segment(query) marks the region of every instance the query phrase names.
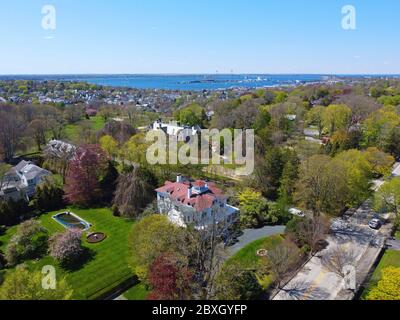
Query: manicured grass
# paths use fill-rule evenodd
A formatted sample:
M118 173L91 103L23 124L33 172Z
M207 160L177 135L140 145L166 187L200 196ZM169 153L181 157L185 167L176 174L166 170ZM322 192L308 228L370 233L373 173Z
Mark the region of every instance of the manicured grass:
M226 263L231 263L236 262L245 268L250 269L256 269L259 265L265 258L257 256L257 251L261 249L271 250L272 249L283 241L282 236L278 235L257 240L251 243L242 249L229 259Z
M134 222L125 219L114 217L109 209L105 208L97 209L81 209L69 208L55 212L45 214L38 218L44 227L48 229L51 234L59 232L65 231L65 228L52 219L53 215L60 212L69 211L73 212L85 220L92 224L90 231L104 232L107 236L106 240L98 244L88 244L84 239L84 246L90 250L92 258L78 270L74 271L69 271L61 269L54 260L48 256L38 261L30 261L27 263L29 270L40 270L45 265L55 265L58 278L66 277L68 283L74 290L74 299L94 299L114 288L124 281L129 279L133 274L128 263L129 256L128 235ZM16 226L7 231L6 235L0 237L0 241L4 242L2 246L3 249L14 232L15 234Z
M268 290L274 282L274 278L273 274L261 272L261 264L266 264L266 257L259 257L256 252L261 249L271 250L272 249L281 243L282 243L283 239L281 235L276 235L269 237L260 239L253 242L248 245L242 249L229 259L226 262L226 264L238 263L240 265L245 269L254 270L259 283L264 290Z
M140 283L140 284L137 285L128 290L129 291L124 292L123 296L127 299L130 300L146 300L147 297L149 293L145 285Z
M364 291L362 297L363 298L365 299L371 289L380 281L382 274L382 270L386 268L391 266L396 267L400 267L400 251L392 250L387 250L384 255L376 269L367 287Z

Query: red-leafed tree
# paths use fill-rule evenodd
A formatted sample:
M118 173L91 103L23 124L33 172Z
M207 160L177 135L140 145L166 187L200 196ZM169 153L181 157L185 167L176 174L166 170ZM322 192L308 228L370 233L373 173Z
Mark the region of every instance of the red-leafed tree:
M167 253L162 255L154 261L150 268L149 276L149 280L152 290L148 297L149 300L183 300L191 298L190 281L191 283L191 273L187 266L175 256L172 254Z
M101 196L99 182L107 167L108 158L104 151L97 145L85 145L78 148L74 157L70 162L66 178L66 182L64 187L65 199L69 202L76 205L85 206L95 203Z

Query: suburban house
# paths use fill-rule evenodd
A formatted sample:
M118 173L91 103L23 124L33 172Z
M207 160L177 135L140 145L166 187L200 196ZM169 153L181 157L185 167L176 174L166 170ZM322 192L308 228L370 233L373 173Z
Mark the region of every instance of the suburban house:
M9 170L3 178L1 185L1 193L4 198L16 200L25 198L29 199L35 194L36 188L43 180L43 179L51 174L50 172L37 166L33 163L28 161L23 160L17 165Z
M0 200L3 199L7 201L12 200L16 202L22 199L24 199L27 201L29 201L29 199L24 192L17 188L18 187L7 186L9 187L4 186L6 187L1 188L0 193Z
M176 122L172 122L168 124L163 123L161 120L156 120L151 127L152 130L161 130L165 132L168 136L175 136L179 139L177 140L180 141L186 142L190 140L190 137L197 135L201 133L201 128L198 126L192 126L194 127L186 126L181 126Z
M216 187L214 183L200 180L193 182L187 181L179 174L175 183L167 181L164 186L156 189L158 209L160 214L167 215L170 221L179 226L184 227L192 225L199 230L206 229L214 223L225 223L227 227L235 223L239 217L239 209L227 204L227 198L220 189Z
M68 158L72 158L75 153L76 149L77 148L73 145L68 143L60 140L53 140L49 141L44 150L44 152L48 157L63 158L67 157Z

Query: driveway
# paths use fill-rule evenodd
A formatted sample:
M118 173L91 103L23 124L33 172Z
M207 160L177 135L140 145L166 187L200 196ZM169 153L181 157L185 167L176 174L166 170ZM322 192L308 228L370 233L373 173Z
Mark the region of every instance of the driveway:
M227 249L229 256L233 255L252 242L257 240L263 238L284 233L285 229L285 226L268 226L258 229L247 229L243 231L243 235L240 236L237 243Z

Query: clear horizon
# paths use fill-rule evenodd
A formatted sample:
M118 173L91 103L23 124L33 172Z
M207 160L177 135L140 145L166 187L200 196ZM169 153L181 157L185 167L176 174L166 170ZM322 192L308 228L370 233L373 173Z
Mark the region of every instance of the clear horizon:
M206 72L202 73L63 73L65 74L57 73L37 73L25 74L21 73L9 74L0 74L0 77L15 76L68 76L196 76L201 75L222 76L236 75L234 76L246 75L244 76L251 75L277 76L284 75L311 75L347 77L358 76L400 76L400 73L357 73L351 74L329 73L209 73Z
M343 75L400 75L400 45L396 40L400 26L400 3L396 0L354 0L350 2L339 0L317 2L310 0L295 2L290 0L274 1L270 0L236 1L221 0L217 2L209 0L196 1L174 0L166 2L161 0L139 1L122 0L117 3L88 0L84 2L76 0L34 0L27 2L23 0L17 0L1 4L0 17L0 42L5 50L0 51L0 74L6 76L21 75L134 75L235 74L257 74L261 75L292 74ZM344 15L341 9L349 4L355 7L355 30L345 30L342 25ZM41 10L49 3L55 10L55 30L43 28L43 19L49 16L49 11Z

